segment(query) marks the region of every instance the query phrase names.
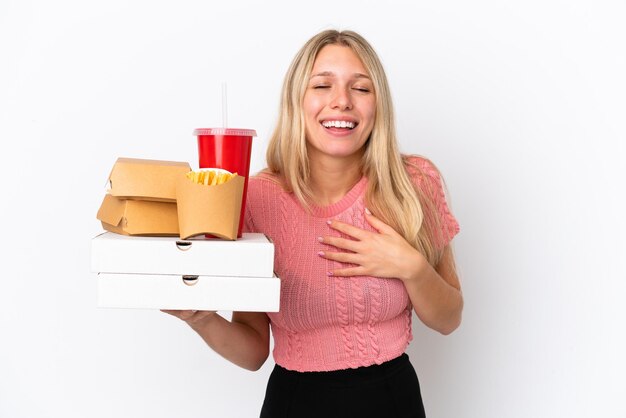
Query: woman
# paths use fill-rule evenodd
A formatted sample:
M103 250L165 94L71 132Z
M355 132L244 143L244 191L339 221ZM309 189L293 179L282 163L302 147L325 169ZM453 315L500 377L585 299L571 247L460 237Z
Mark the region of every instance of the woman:
M463 300L449 243L459 227L447 207L438 171L426 158L401 156L397 147L391 99L385 73L375 52L363 38L354 32L325 31L310 39L295 57L287 73L282 92L280 115L267 152L268 169L250 179L246 215L247 231L266 233L275 244L275 270L282 281L280 313L234 313L230 322L213 312L167 311L186 321L216 352L237 365L254 371L261 367L269 355L270 326L273 334L275 367L270 378L261 417L355 416L362 417L416 417L425 416L417 376L404 351L411 340L411 308L425 325L446 335L460 325Z

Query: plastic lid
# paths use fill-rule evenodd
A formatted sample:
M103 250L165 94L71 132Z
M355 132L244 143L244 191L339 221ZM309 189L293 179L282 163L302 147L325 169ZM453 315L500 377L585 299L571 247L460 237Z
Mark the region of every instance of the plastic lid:
M255 130L246 129L226 128L198 128L200 129L195 129L193 134L196 136L203 135L209 135L232 136L247 136L256 137L257 135Z

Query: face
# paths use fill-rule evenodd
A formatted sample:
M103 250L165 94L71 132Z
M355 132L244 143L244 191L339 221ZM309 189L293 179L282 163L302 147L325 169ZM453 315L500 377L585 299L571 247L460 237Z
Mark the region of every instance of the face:
M364 150L364 145L373 129L376 106L373 84L363 64L355 53L348 47L336 45L327 45L320 50L313 66L303 103L303 109L305 117L308 152L310 158L317 158L322 156L336 158L360 158Z

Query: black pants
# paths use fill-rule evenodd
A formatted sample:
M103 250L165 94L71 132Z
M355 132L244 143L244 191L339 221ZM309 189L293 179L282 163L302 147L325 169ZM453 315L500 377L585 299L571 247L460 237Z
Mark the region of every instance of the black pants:
M357 417L362 418L374 417L379 418L421 418L425 416L417 375L406 354L383 364L360 368L326 372L297 372L288 370L276 365L269 379L265 398L261 413L261 418L305 418L309 417L324 418L340 417L345 418Z

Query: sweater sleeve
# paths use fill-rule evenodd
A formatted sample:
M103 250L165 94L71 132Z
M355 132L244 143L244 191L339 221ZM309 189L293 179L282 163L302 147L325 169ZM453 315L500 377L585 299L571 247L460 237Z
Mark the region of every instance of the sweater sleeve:
M244 212L244 231L252 233L263 233L267 235L273 234L275 229L274 208L278 207L279 195L278 191L280 187L276 178L269 174L261 173L249 178L246 200L246 206Z
M446 197L446 193L440 172L432 162L426 158L415 156L411 156L404 158L407 162L407 169L413 181L432 202L434 211L441 229L437 245L438 247L442 248L448 244L460 230L459 224L450 209Z

